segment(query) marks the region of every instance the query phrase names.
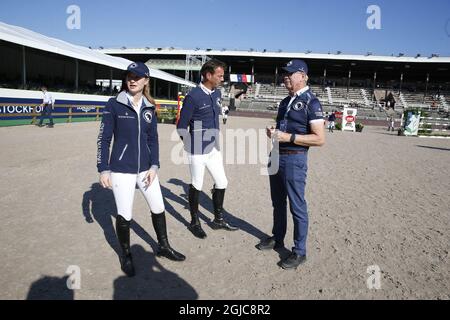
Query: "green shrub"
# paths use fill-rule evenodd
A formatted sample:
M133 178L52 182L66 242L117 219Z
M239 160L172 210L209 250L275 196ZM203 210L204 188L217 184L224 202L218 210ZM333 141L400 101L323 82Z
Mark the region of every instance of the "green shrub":
M358 132L362 132L362 130L364 127L365 126L361 123L356 123L355 128L357 133Z
M175 123L177 114L177 109L170 109L162 108L158 110L157 113L158 122L163 123Z
M432 125L428 124L422 124L419 129L418 132L418 134L431 134L432 132L432 130L426 130L428 129L432 129Z

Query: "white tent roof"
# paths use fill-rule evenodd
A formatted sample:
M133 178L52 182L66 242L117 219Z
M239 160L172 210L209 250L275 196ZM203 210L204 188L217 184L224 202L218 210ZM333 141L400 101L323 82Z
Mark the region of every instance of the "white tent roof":
M107 66L121 70L126 70L128 65L132 63L132 61L122 58L110 56L101 52L84 47L71 44L67 42L57 39L48 37L43 35L21 27L10 25L0 22L0 40L11 42L16 44L62 55L77 59ZM173 75L154 68L149 68L152 77L189 86L196 86L196 84Z
M284 58L291 59L297 58L302 59L342 60L369 61L381 62L428 63L450 63L450 57L416 57L398 56L361 55L343 54L329 54L294 52L272 52L266 51L262 52L254 51L222 50L207 49L205 50L200 49L198 50L171 48L129 48L119 49L111 48L109 49L102 49L97 51L108 54L144 54L171 55L200 55L221 56L244 57Z

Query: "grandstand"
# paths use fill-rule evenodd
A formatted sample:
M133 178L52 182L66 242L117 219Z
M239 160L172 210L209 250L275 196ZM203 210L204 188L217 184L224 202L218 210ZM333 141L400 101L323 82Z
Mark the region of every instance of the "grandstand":
M109 95L113 92L112 82L122 80L123 72L132 61L122 58L113 57L94 50L76 45L40 34L24 28L10 25L0 22L0 87L14 89L39 89L40 85L45 84L56 91L74 93ZM191 82L154 68L150 68L152 78L179 85L188 86L195 86ZM96 84L98 79L106 80L105 86L100 87Z
M422 56L408 57L403 55L377 56L372 54L362 55L348 55L340 53L315 54L310 52L300 53L274 52L249 50L249 51L201 49L190 50L174 48L146 48L101 49L97 51L114 56L145 61L150 65L155 65L166 71L181 77L188 74L186 70L190 68L189 80L196 82L200 80L198 64L187 65L188 57L207 58L216 58L225 62L228 66L226 76L233 73L251 75L252 81L243 84L245 95L238 91L239 99L233 99L237 96L233 86L239 85L227 78L222 89L226 103L234 104L240 110L274 112L277 103L288 94L280 78L281 66L292 58L304 59L309 65L310 87L320 100L327 111L349 105L361 109L358 114L373 118L385 118L385 111L388 101L400 117L402 109L408 107L416 107L438 112L447 112L450 101L450 57L440 57L435 54L429 57Z
M392 108L399 118L404 108L422 108L441 117L448 117L450 100L450 57L441 57L435 54L429 57L418 55L414 57L399 56L350 55L339 52L325 54L306 52L274 52L251 50L247 51L203 49L190 50L174 48L146 48L95 49L80 47L21 28L0 23L0 88L35 90L43 83L49 84L53 91L108 96L112 94L127 65L133 61L145 61L150 68L153 80L151 92L158 99L177 101L178 92L185 93L200 80L200 67L209 58L216 58L227 63L226 78L222 90L225 103L230 105L230 109L274 113L277 108L277 103L288 94L281 77L281 66L293 58L305 59L309 67L309 85L324 107L325 113L341 108L345 105L356 107L360 118L385 119L387 109Z
M0 126L33 123L40 111L39 106L42 101L42 94L39 90L41 85L46 85L56 100L54 114L56 122L65 122L93 120L98 120L101 115L101 109L112 95L118 91L117 84L121 83L124 71L132 61L123 58L113 57L91 49L75 45L56 39L19 27L10 25L0 22ZM171 95L171 90L176 93L182 88L196 86L191 82L158 69L150 67L153 88L152 92L161 97ZM157 100L160 105L172 108L177 105L177 101L169 101Z

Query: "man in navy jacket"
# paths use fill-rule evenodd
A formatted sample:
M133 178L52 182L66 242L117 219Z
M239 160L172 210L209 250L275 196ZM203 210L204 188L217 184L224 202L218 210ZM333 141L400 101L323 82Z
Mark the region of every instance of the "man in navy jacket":
M212 58L201 67L202 81L200 85L190 91L184 100L177 128L180 136L184 143L185 149L188 155L191 177L191 181L189 192L189 201L191 217L190 231L198 238L206 238L206 234L201 227L198 215L198 205L199 193L202 189L205 166L212 176L215 182L212 192L215 219L212 223L212 228L233 231L239 229L225 221L223 217L223 205L225 190L228 184L223 165L223 161L219 145L219 114L221 114L221 92L216 89L223 81L225 64Z
M287 199L289 199L289 207L293 218L294 228L294 244L290 255L281 261L281 267L285 269L294 269L306 261L306 243L309 223L307 205L305 197L305 191L308 165L307 161L309 148L313 146L321 146L325 143L324 124L322 107L319 101L307 86L308 76L308 66L304 61L295 59L287 63L283 68L283 81L290 94L280 104L276 121L276 127L267 128L266 135L279 143L278 150L272 150L272 158L278 156L279 167L275 174L270 175L270 186L273 209L273 221L272 236L262 240L256 247L261 250L267 250L284 247L284 240L287 228Z

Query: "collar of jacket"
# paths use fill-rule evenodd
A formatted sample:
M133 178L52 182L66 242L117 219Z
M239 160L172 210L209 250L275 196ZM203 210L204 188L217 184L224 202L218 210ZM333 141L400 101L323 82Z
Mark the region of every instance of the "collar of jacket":
M292 103L299 101L303 101L309 104L309 103L313 98L313 97L310 90L309 89L307 90L302 92L298 95L296 95L294 101L293 99ZM288 100L288 104L289 102L291 100Z
M121 91L116 98L116 101L130 108L135 109L130 105L125 91ZM155 106L150 103L144 95L143 97L143 104L142 108L147 108L145 107L153 108L154 110Z

